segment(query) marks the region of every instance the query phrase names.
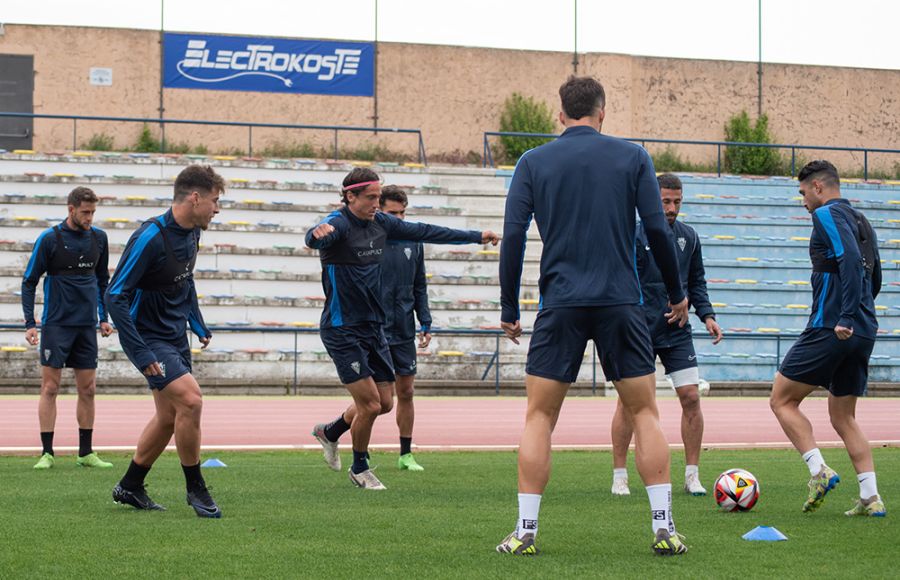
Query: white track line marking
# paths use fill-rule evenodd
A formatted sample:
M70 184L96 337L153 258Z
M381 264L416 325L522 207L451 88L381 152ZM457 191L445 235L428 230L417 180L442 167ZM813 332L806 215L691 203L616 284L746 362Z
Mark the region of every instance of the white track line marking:
M236 444L226 445L203 445L201 451L251 451L284 450L310 451L321 450L321 444L300 444L296 445L280 444ZM414 445L415 450L426 451L510 451L518 449L518 445L470 445ZM790 442L757 442L755 443L726 443L704 444L703 450L776 449L792 448ZM575 445L554 445L553 450L596 450L609 451L613 447L609 444L577 444ZM43 448L39 446L0 446L0 454L39 453ZM94 446L94 451L113 452L134 452L134 446ZM900 447L900 440L874 440L869 442L871 447ZM373 444L369 448L381 450L399 450L399 444ZM825 441L818 443L819 447L844 447L843 441ZM55 446L55 451L68 452L78 452L78 446ZM671 449L684 449L682 444L670 444ZM350 444L341 444L340 449L350 451ZM172 451L176 449L174 445L168 445L165 450Z

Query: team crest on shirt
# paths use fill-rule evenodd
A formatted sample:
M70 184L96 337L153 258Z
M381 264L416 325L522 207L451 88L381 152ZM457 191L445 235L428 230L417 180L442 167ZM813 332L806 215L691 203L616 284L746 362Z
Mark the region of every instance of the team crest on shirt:
M360 370L360 363L359 361L355 361L350 364L350 365L353 370L356 374L359 374Z
M407 259L410 260L412 252L411 249L411 248L406 247L408 248L404 248L404 253Z
M677 237L677 242L682 252L684 250L686 246L686 239L683 237L679 237L678 239Z

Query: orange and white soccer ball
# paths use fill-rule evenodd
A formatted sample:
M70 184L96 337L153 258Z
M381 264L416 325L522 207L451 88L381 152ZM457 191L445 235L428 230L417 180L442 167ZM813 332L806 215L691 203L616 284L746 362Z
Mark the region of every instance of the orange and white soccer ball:
M716 502L722 510L727 512L740 511L749 511L755 506L759 498L759 484L756 478L748 471L741 469L731 469L721 474L715 482L714 495Z

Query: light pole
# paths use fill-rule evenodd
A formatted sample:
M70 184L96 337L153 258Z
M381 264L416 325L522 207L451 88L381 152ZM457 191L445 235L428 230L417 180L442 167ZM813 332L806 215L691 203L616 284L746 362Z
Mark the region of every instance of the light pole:
M158 111L160 120L161 140L160 140L162 152L165 152L165 129L163 121L165 111L164 106L164 93L165 71L164 67L165 63L164 58L165 53L164 34L164 0L160 0L160 29L159 33L160 55L159 98L159 104Z
M374 38L373 61L373 128L377 128L379 119L378 110L378 24L378 0L374 0L375 15L374 16ZM377 135L377 131L373 131L373 135Z
M577 0L574 0L574 42L573 59L572 63L573 67L573 71L577 76L579 62L578 58L577 41L577 20L578 10L577 8L578 4Z
M758 0L758 65L757 69L758 83L758 118L762 116L763 112L762 82L763 78L762 61L762 0Z

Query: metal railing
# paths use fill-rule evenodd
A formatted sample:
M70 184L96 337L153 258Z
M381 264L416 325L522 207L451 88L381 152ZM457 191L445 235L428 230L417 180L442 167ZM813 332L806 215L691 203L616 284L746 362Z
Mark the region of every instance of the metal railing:
M293 334L292 365L292 377L291 390L294 395L298 395L301 376L298 344L299 334L319 334L319 328L251 326L210 326L212 333L264 333ZM492 330L432 329L431 334L435 336L471 336L492 337L494 341L494 350L483 371L480 380L485 382L492 370L495 394L500 395L500 373L501 357L500 342L505 336L502 331ZM731 340L776 341L776 358L771 361L760 361L760 364L773 365L773 373L778 367L785 352L782 342L792 342L799 338L800 333L726 333L725 338ZM598 357L595 345L592 349L591 376L591 393L596 395L598 384ZM0 331L24 331L22 324L2 323L0 327ZM879 335L878 341L886 340L892 342L900 341L900 335ZM532 330L524 330L523 335L532 335ZM193 346L193 334L189 334Z
M791 154L791 177L795 176L797 172L796 164L797 158L797 151L810 150L838 151L856 153L863 153L863 179L868 179L868 158L870 153L879 153L900 155L900 149L846 147L759 143L716 141L686 140L643 138L625 138L625 140L640 144L645 147L647 143L664 144L705 146L716 147L717 163L717 175L722 176L722 147L789 149ZM492 131L483 133L483 167L494 167L493 154L490 147L489 138L494 137L533 138L558 138L560 134L516 132L499 132Z
M339 156L339 132L368 132L402 134L413 134L417 136L418 162L427 165L427 157L423 137L420 129L326 125L312 125L277 123L266 123L177 119L67 115L6 112L0 112L0 117L65 120L71 120L73 124L72 143L73 150L77 150L78 121L97 121L150 124L161 126L161 153L166 153L166 125L195 125L237 127L246 127L248 131L247 144L248 155L253 156L253 128L333 131L333 157L336 161Z

